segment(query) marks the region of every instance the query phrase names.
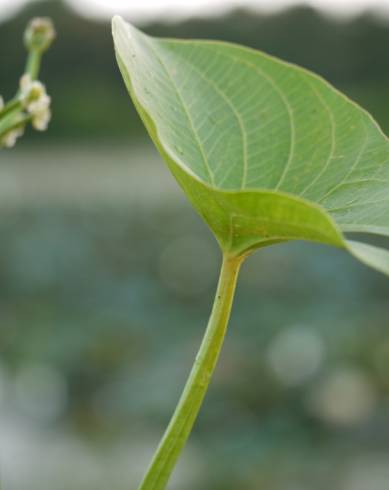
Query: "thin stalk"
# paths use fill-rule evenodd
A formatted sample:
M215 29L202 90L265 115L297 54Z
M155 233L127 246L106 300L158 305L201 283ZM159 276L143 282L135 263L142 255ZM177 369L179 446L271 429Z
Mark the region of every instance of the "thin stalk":
M208 387L210 380L218 359L225 335L230 314L239 271L243 258L224 255L216 294L212 311L204 337L185 387L174 413L163 437L156 451L146 474L138 490L161 490L165 489L171 474L190 434Z
M0 138L7 134L9 132L20 127L24 126L32 120L32 116L23 112L16 112L11 113L7 114L3 117L4 118L0 117Z
M39 73L42 55L42 51L35 49L33 49L29 52L26 65L25 72L26 73L30 75L32 80L38 79L37 78Z
M37 79L39 73L41 62L42 52L38 50L31 50L28 55L25 69L25 73L30 75L31 79L33 80ZM23 107L20 98L21 90L19 88L16 94L3 108L0 112L0 120L3 119L12 112L18 113L18 111L22 111Z
M15 96L15 97L5 104L5 105L1 111L0 109L0 118L6 117L5 116L5 115L12 111L22 109L22 105L20 100L19 98Z

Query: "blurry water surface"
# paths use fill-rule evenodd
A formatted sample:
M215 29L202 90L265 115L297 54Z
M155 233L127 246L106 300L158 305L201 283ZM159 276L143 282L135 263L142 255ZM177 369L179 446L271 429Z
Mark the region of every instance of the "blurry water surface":
M0 178L0 468L3 490L121 490L135 488L170 416L194 358L212 302L220 258L214 238L186 201L152 146L107 144L31 146L22 142L14 151L1 153ZM389 376L388 281L336 249L303 243L294 243L261 250L244 264L224 353L196 428L172 482L171 489L201 490L387 490L389 461Z

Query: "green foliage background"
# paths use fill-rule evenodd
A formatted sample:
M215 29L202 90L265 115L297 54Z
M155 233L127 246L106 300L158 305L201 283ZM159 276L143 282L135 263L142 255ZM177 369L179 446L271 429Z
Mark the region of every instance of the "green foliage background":
M376 15L368 13L352 20L344 21L324 17L309 7L301 6L271 15L262 15L243 10L232 12L220 18L194 19L179 23L160 24L141 26L148 34L172 37L218 39L236 42L259 49L317 72L360 103L378 119L385 130L389 129L389 118L387 105L381 102L389 97L389 66L385 62L389 40L389 26ZM54 19L58 33L55 49L51 49L44 64L42 74L54 98L54 109L57 113L49 134L52 138L77 138L108 136L115 138L133 136L143 133L137 117L129 117L131 105L123 99L124 89L112 53L112 41L109 22L93 22L76 16L61 2L50 0L29 5L20 15L1 25L0 42L3 66L8 68L1 71L1 92L8 96L12 95L24 63L24 51L20 35L28 19L37 14L49 15Z

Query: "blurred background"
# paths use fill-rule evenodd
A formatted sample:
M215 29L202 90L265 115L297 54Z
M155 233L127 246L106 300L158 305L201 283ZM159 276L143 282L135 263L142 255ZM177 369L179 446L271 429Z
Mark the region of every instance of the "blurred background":
M185 200L148 139L125 90L114 59L109 20L112 13L121 13L153 35L224 39L255 47L318 72L370 111L388 134L389 130L389 1L312 0L306 4L289 1L152 1L134 2L91 0L80 2L0 0L0 93L7 98L13 96L26 59L21 37L28 18L38 15L52 16L59 36L44 59L41 75L53 100L53 119L46 134L29 131L13 150L0 152L0 473L3 490L135 490L176 403L197 350L211 306L220 259L214 238ZM305 243L293 243L265 249L250 258L243 268L226 344L213 382L192 437L169 488L177 490L387 490L389 486L389 280L337 250Z

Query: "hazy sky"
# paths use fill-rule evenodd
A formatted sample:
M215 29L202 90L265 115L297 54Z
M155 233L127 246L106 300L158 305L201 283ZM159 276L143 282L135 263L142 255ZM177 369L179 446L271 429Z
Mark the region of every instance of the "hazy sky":
M268 11L277 9L287 6L304 3L321 8L335 14L342 15L352 15L370 7L376 7L389 15L389 0L66 0L72 7L84 15L102 17L109 17L116 13L124 15L135 20L165 17L170 18L198 14L216 13L238 5L244 5ZM0 18L9 17L25 3L37 0L0 0Z

